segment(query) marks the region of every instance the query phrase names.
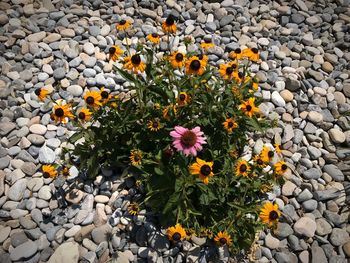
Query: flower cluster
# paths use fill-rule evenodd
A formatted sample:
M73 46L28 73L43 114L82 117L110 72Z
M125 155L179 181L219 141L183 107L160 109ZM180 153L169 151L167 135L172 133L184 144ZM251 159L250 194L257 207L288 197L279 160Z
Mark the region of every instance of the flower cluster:
M121 75L129 85L130 92L121 96L102 87L84 91L84 105L73 102L53 101L52 119L59 123L66 123L69 119L78 129L68 142L75 145L66 154L69 164L77 166L91 177L99 175L101 167L112 170L127 169L128 173L138 178L137 185L146 190L146 197L142 205L133 199L128 208L130 216L138 215L141 207L151 208L161 214L160 221L167 229L168 238L175 243L185 239L193 234L210 238L220 246L226 245L236 252L250 246L256 231L264 225L273 226L280 215L277 205L270 203L261 204L259 200L263 199L266 190L280 181L289 166L282 160L281 145L270 146L266 144L259 153L253 154L247 147L249 136L255 133L260 134L269 127L269 122L259 111L261 99L256 93L259 89L259 80L250 70L251 64L260 62L259 49L252 47L238 48L229 54L230 61L220 65L214 65L210 62L208 52L215 46L212 40L206 38L197 46L187 37L183 46L177 50L172 49L170 40L177 32L176 18L170 15L159 26L163 31L151 33L136 45L129 42L132 24L131 20L123 19L116 24L117 36L124 38L124 47L118 42L110 47L107 52L116 73ZM39 100L45 100L49 92L45 88L35 90ZM55 169L43 168L44 175L56 177ZM161 41L167 42L168 50L163 53L158 53ZM198 52L188 52L190 47Z

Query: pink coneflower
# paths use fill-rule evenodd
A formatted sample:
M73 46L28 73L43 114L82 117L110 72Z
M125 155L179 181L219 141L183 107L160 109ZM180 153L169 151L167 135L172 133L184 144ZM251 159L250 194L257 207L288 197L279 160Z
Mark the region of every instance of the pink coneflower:
M200 131L200 127L196 127L190 130L181 126L176 126L174 131L171 131L170 134L173 138L173 146L179 151L183 151L183 153L187 156L191 154L191 155L196 156L198 151L202 150L202 144L206 144L206 137L202 135L204 134L204 133Z

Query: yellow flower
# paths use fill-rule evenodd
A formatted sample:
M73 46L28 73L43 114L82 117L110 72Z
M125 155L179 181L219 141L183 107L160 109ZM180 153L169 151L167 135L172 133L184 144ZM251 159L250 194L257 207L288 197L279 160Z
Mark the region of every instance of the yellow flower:
M246 177L250 171L250 167L247 161L243 159L239 160L238 159L236 166L236 176L244 176Z
M130 158L131 163L133 166L137 166L141 165L142 161L142 152L139 150L135 149L133 150L132 150L129 158Z
M67 118L72 118L74 117L71 111L71 106L68 104L64 104L58 103L54 106L53 111L52 115L51 113L51 118L57 122L63 123L67 123Z
M172 112L172 116L175 117L176 117L177 113L177 109L176 105L173 105L171 104L167 106L163 109L162 114L164 119L169 120L170 120L170 118L169 113Z
M204 68L205 67L206 67L207 64L209 59L207 55L201 54L200 54L197 56Z
M90 110L84 107L82 108L81 109L78 114L78 119L82 121L89 121L91 119L92 113Z
M43 165L42 167L43 177L46 178L56 178L58 174L58 173L54 166L52 165Z
M157 131L161 129L162 127L162 126L159 120L158 119L155 119L148 121L147 126L147 128L151 130L152 131Z
M138 214L140 210L139 204L138 204L134 202L133 202L129 204L127 208L128 211L130 215L138 215Z
M277 223L278 219L280 215L280 211L278 209L278 205L270 202L266 202L263 206L259 215L259 216L263 223L267 224L270 226Z
M242 82L244 79L244 73L239 71L234 71L232 76L234 80L238 83L242 83Z
M179 52L174 52L170 54L169 59L171 64L173 68L182 68L184 66L185 62L185 57L183 53Z
M230 80L234 77L234 73L237 72L238 68L238 67L237 63L233 62L225 64L221 64L219 67L219 74L226 80Z
M124 63L124 68L125 68L132 71L136 74L139 72L144 72L146 67L144 61L143 63L139 54L135 54L130 57L126 57L124 60L125 64Z
M259 107L258 109L255 105L255 98L252 97L247 100L249 101L243 101L239 107L247 116L251 117L257 113L259 113Z
M224 121L226 122L223 122L224 128L228 131L226 132L231 133L234 131L232 130L238 127L238 125L233 118L228 118Z
M249 59L250 60L256 62L260 59L259 50L256 48L247 48L242 51L242 56Z
M49 93L47 89L41 88L37 88L34 93L35 93L40 101L44 101L44 100Z
M151 33L153 34L149 34L147 37L147 39L153 43L154 44L159 44L160 42L160 36L156 33Z
M274 164L274 170L275 174L279 176L284 174L287 170L288 168L287 164L283 161L280 161Z
M262 160L266 163L270 162L270 160L271 162L274 156L274 151L268 147L264 145L262 150L260 154Z
M221 232L221 231L215 236L214 240L221 246L225 245L229 245L228 246L232 244L232 240L230 235L225 231Z
M105 104L110 101L113 97L103 86L100 91L101 100L103 104Z
M186 238L186 232L184 228L179 224L176 224L174 228L174 226L168 228L167 231L167 235L169 239L170 240L176 242L177 242Z
M266 167L266 162L264 162L261 156L262 155L256 155L253 159L255 163L258 167L262 168Z
M131 25L131 23L130 22L123 19L124 20L122 20L118 23L116 25L116 29L119 30L127 30Z
M176 100L178 105L188 105L191 101L190 96L185 92L180 92L180 93Z
M203 41L200 45L202 49L206 50L211 48L215 46L214 43L212 43L211 39L204 39L204 43Z
M242 59L242 52L240 48L235 49L234 51L230 52L229 56L230 58L239 60Z
M196 158L196 162L191 165L189 169L190 169L190 173L193 175L199 175L200 179L204 182L203 183L207 185L209 181L209 177L215 176L214 175L214 173L212 171L213 166L213 162L207 162L199 158Z
M99 91L87 91L85 95L84 96L85 103L89 106L94 108L95 109L101 106L102 106L101 99L102 101L101 95Z
M204 73L205 67L205 62L201 60L196 56L192 56L189 60L187 60L185 64L186 64L186 74L190 75L194 74L195 75L201 75Z
M276 152L277 153L279 154L282 153L281 145L276 143L275 145L274 143L274 147Z
M176 33L176 29L177 29L175 22L175 19L173 15L169 15L166 20L162 23L162 28L165 33Z
M118 60L121 55L123 54L123 50L118 46L116 45L114 45L109 48L109 55L110 59L114 61Z

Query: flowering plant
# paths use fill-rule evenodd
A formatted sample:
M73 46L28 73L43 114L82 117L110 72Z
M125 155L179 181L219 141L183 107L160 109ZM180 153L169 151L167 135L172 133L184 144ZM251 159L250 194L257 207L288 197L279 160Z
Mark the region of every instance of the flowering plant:
M262 208L259 221L259 211L264 193L276 183L287 169L287 165L281 159L281 151L278 144L274 147L266 145L258 152L252 152L248 145L249 139L262 133L269 126L269 122L259 111L260 97L256 96L259 81L250 70L251 64L260 61L258 49L252 48L238 49L230 53L230 61L221 65L217 68L210 63L210 50L215 44L207 39L197 49L188 37L179 49L173 50L170 44L171 35L176 33L176 24L173 17L169 16L162 24L163 33L153 33L147 36L147 42L130 45L127 37L125 48L117 44L109 48L109 57L116 73L121 75L127 81L130 92L117 95L103 87L86 91L84 97L85 105L58 104L54 106L52 116L56 121L63 122L70 118L77 127L75 134L68 140L74 145L67 153L70 158L71 165L77 166L91 177L97 176L102 168L113 170L126 169L125 175L136 178L138 188L144 188L146 195L144 201L138 204L134 203L130 214L137 214L139 206L149 207L160 213L160 220L163 226L169 226L167 233L170 240L176 243L191 234L208 237L220 246L227 245L236 253L251 245L257 229L264 223L272 226L280 215L277 204L267 203ZM131 21L122 20L115 26L124 36L128 37ZM159 52L159 44L162 38L168 43L168 51ZM37 94L42 100L44 90L38 90ZM72 113L72 108L76 109L76 117Z

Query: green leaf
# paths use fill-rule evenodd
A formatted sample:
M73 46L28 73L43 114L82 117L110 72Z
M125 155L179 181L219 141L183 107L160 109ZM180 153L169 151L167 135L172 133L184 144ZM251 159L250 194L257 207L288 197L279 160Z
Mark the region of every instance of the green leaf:
M139 82L134 76L127 72L121 69L114 65L113 66L114 70L115 70L126 80L135 84L138 84Z
M169 212L170 211L175 210L175 209L178 205L181 194L181 192L176 192L172 194L168 200L166 205L163 210L164 215L165 214Z
M256 118L252 117L254 118L246 118L247 124L249 126L255 130L256 131L262 132L263 131L259 123Z
M154 170L156 174L160 175L164 175L163 169L162 171L159 167L155 167Z

